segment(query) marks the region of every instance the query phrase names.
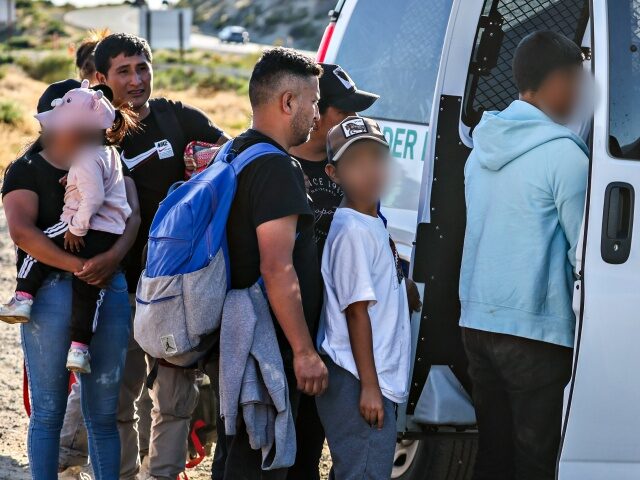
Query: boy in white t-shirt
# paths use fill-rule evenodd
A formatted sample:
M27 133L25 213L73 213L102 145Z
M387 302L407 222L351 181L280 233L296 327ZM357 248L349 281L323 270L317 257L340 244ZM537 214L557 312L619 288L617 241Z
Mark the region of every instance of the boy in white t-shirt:
M340 480L363 479L389 479L392 470L396 438L395 412L397 404L407 400L410 362L410 339L409 310L403 274L395 246L378 211L379 200L385 187L390 160L389 146L375 121L359 117L349 117L328 132L327 143L328 158L327 173L344 191L344 199L335 214L327 239L322 260L322 273L325 284L325 297L318 342L329 371L329 388L316 402L332 455L334 477Z

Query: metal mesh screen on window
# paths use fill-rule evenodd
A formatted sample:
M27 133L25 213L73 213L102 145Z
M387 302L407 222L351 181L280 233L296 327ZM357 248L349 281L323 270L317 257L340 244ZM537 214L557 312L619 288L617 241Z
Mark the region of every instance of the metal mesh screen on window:
M473 103L473 109L477 112L488 110L502 110L518 97L518 92L512 77L512 62L515 49L522 38L528 34L540 30L552 30L563 34L569 38L575 39L579 23L586 1L582 0L504 0L498 2L498 11L504 20L503 29L504 35L496 67L492 69L490 75L478 78L478 85ZM489 0L485 4L484 15L489 15L493 1Z

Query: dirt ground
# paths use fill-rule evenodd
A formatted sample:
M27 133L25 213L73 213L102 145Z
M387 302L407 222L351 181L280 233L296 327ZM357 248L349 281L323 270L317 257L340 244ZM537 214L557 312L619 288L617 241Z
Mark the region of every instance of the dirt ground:
M20 343L20 328L15 325L10 325L0 322L0 390L0 480L30 480L30 476L26 448L26 439L28 424L28 418L24 410L22 390L23 380L23 359ZM15 270L13 245L8 234L4 213L0 207L0 301L6 301L13 291ZM208 457L201 465L187 472L190 480L210 480L211 457ZM321 472L323 480L327 478L330 465L330 459L326 448L321 464ZM81 478L65 476L66 479ZM87 467L86 472L90 474L91 470Z

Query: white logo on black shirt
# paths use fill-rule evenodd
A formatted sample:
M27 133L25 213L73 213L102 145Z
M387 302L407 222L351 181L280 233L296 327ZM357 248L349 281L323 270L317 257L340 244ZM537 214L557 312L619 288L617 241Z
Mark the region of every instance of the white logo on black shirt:
M130 169L134 169L135 167L149 159L157 150L155 146L154 147L130 159L125 157L124 150L121 154L121 159L124 164Z
M131 171L148 160L152 158L154 154L157 154L160 159L172 158L174 156L174 152L171 143L165 139L154 143L154 147L132 158L126 158L124 151L121 152L121 160Z
M160 159L164 159L173 157L174 155L173 151L172 146L168 140L165 139L154 143Z

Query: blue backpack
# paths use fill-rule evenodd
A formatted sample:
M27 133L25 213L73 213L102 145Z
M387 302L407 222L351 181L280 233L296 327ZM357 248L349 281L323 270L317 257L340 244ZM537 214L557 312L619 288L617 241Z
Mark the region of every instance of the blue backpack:
M160 205L151 225L148 244L146 269L142 273L137 287L134 337L144 351L155 358L163 359L178 366L190 366L202 358L215 343L215 332L219 329L223 304L230 285L230 272L226 240L226 225L237 186L237 175L254 160L266 154L287 155L276 147L267 143L257 143L237 155L231 150L232 140L223 146L210 166L170 193Z

